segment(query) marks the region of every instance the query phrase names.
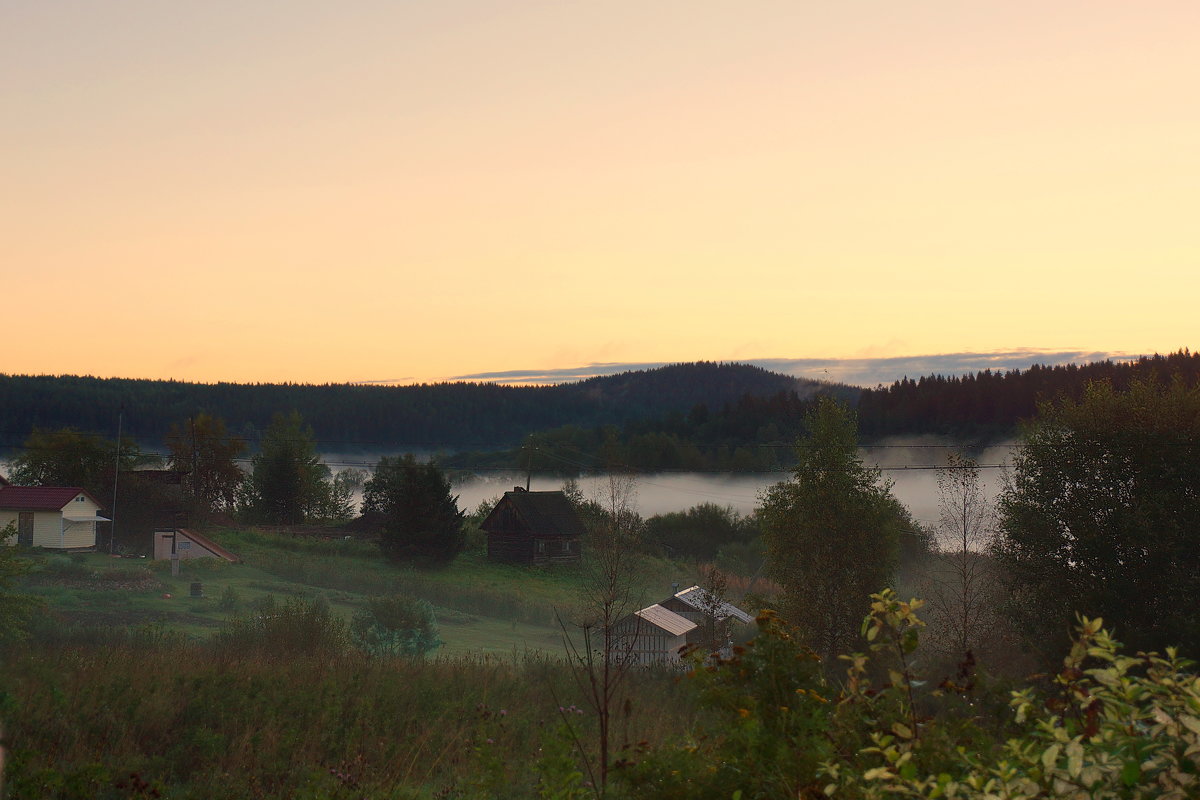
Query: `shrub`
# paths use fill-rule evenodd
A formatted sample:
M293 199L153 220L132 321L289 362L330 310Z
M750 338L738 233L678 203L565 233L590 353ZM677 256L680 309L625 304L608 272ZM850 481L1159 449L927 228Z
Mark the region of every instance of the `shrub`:
M1191 670L1192 664L1169 647L1164 656L1153 653L1121 655L1120 646L1103 627L1100 619L1081 618L1076 638L1048 694L1029 688L1013 692L1011 703L1020 731L1000 748L976 754L962 746L953 751L957 764L936 774L920 772L913 759L925 745L912 731L874 731L871 745L862 751L876 762L866 771L848 770L835 763L826 764L825 773L834 781L825 789L828 795L857 798L911 797L920 798L1070 798L1074 800L1118 798L1184 798L1198 796L1200 782L1200 678Z
M219 600L218 607L221 611L228 612L232 612L237 610L241 602L239 594L235 588L231 586L226 586L221 595Z
M356 614L350 625L350 638L356 646L373 656L420 656L439 647L442 643L438 637L437 626L432 607L428 602L406 595L397 594L388 596L371 598L366 609Z
M41 572L45 575L65 579L73 579L77 580L88 579L95 575L95 571L81 561L64 554L56 554L45 557L41 565Z
M344 653L349 643L345 622L332 614L326 600L319 596L311 601L294 596L278 606L271 597L261 604L258 610L249 614L233 616L213 638L213 645L221 652L231 655L291 656L304 655L332 656Z

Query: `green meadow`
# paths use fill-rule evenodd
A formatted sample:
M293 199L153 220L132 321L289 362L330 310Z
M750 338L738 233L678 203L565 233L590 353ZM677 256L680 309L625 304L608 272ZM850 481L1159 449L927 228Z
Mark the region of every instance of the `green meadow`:
M526 797L550 780L544 770L558 768L569 783L583 783L573 752L594 739L594 713L586 708L584 689L564 660L563 627L579 606L582 568L516 567L489 563L481 552L466 552L443 570L420 570L388 563L375 545L350 538L302 537L243 528L214 528L205 532L242 559L240 563L190 559L172 576L170 563L102 554L31 554L35 567L22 588L45 602L30 640L0 657L6 679L0 700L8 751L7 798L178 797L190 798L297 797ZM432 603L442 645L424 658L372 659L348 646L304 652L322 631L295 630L295 650L239 652L218 644L219 634L232 620L249 618L267 605L300 600L327 609L332 626L349 621L371 596L406 593ZM651 671L636 674L622 691L619 744L660 742L693 712L680 691L676 675ZM694 576L689 567L652 559L639 581L647 605Z

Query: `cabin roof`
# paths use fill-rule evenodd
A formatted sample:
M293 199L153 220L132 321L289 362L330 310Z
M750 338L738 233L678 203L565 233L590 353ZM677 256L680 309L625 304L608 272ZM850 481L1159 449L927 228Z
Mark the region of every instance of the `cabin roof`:
M656 627L674 636L682 635L696 628L697 624L669 610L658 604L655 604L635 612L635 616Z
M31 487L6 485L0 487L0 508L21 511L60 511L77 497L82 494L98 507L102 505L85 490L79 487Z
M521 490L506 492L481 525L484 530L488 530L490 522L504 503L510 503L532 532L542 534L569 536L582 536L585 532L583 525L570 502L561 491L551 491L533 492Z
M704 612L708 610L705 606L712 607L707 603L708 591L696 585L676 593L674 597L699 612ZM753 619L748 613L726 601L720 600L716 607L719 611L718 618L725 619L732 617L745 624L750 623Z

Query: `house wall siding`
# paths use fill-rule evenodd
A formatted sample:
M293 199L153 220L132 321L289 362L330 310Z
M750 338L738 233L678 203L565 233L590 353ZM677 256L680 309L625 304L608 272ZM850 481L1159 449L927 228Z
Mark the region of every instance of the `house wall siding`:
M96 547L96 522L78 523L63 519L62 524L64 528L63 547L68 548L79 548ZM76 499L68 503L62 510L62 517L95 517L99 510L99 506L84 495L82 502Z
M62 524L62 512L34 512L33 546L40 547L58 549L69 546L66 542Z
M53 549L75 549L96 547L96 522L70 522L64 517L96 517L101 507L81 494L82 500L74 498L60 511L43 511L23 512L33 514L32 546ZM21 511L8 509L0 511L0 529L10 523L18 524ZM4 543L11 545L18 544L15 536Z

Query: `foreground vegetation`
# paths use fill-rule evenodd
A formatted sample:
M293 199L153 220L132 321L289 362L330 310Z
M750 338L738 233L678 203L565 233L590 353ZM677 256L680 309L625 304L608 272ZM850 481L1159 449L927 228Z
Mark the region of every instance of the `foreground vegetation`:
M914 797L919 798L1193 798L1200 769L1200 680L1175 653L1125 655L1097 620L1084 619L1058 673L1008 691L963 664L957 675L937 683L920 674L920 602L902 602L891 592L875 595L862 627L868 649L823 664L777 616L761 616L761 636L722 662L695 655L690 673L637 670L621 687L615 757L607 787L594 782L596 719L573 667L553 657L370 658L336 643L339 626L328 614L293 615L256 648L252 639L195 641L150 628L113 638L103 648L77 643L38 643L5 653L1 665L8 678L0 703L10 747L6 785L11 798L578 798L596 796L650 798Z

